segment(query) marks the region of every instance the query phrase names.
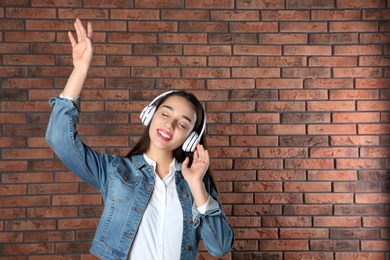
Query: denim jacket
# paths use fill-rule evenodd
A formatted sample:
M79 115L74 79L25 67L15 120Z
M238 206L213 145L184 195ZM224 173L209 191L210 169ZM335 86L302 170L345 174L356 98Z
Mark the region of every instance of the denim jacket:
M128 253L136 234L145 209L153 191L155 178L153 167L146 163L142 155L134 155L131 159L118 156L98 153L82 143L76 130L76 124L79 114L78 103L63 98L55 97L49 100L52 110L46 133L46 140L65 165L74 173L86 182L99 190L102 195L104 203L104 209L89 252L103 259L126 259ZM223 256L231 250L234 239L232 228L228 223L217 196L217 193L209 178L204 179L205 187L211 198L205 214L201 214L195 207L194 199L187 184L180 171L175 171L175 178L178 195L183 211L183 231L180 260L189 260L197 258L199 240L202 238L204 244L209 253L215 256Z

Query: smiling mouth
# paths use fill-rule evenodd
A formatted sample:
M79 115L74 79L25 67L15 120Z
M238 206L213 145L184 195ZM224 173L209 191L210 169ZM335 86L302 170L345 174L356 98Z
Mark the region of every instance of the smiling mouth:
M165 139L170 140L171 138L171 136L167 134L160 130L157 131L159 135Z

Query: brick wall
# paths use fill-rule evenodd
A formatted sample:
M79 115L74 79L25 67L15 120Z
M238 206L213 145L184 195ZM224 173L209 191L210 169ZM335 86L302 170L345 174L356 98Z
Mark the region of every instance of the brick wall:
M347 0L117 0L110 1L74 0L0 0L0 75L1 79L0 138L0 259L32 260L71 259L95 259L88 251L102 208L100 195L65 168L45 142L44 135L50 111L47 100L61 91L71 71L71 48L66 32L73 29L74 17L93 22L95 55L83 96L82 115L78 129L84 141L101 152L126 154L144 128L138 118L140 110L156 95L168 89L186 89L194 93L203 101L208 112L207 135L221 198L236 235L234 250L223 259L371 259L389 259L390 233L389 157L390 153L390 58L390 0L359 1ZM214 259L206 253L200 253L200 259Z

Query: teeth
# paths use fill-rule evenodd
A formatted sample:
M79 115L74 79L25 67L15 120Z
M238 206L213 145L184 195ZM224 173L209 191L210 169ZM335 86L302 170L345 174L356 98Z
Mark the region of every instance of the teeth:
M170 139L170 137L166 134L160 131L158 132L164 137Z

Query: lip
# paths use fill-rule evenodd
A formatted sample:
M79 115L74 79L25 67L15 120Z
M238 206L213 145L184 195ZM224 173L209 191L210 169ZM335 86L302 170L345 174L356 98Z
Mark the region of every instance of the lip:
M172 138L172 135L168 132L162 129L157 129L157 135L159 138L160 139L167 142L168 140L169 142ZM168 137L168 138L166 137L167 135ZM163 133L164 135L161 134Z

